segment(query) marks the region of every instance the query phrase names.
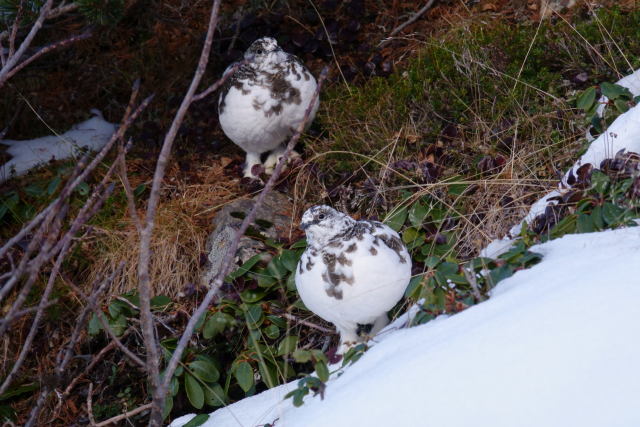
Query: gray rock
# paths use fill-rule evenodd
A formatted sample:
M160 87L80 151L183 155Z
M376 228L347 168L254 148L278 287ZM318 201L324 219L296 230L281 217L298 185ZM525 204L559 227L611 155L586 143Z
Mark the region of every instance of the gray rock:
M235 201L225 206L216 216L213 221L214 230L207 239L207 262L200 282L207 288L220 269L223 260L245 215L251 210L255 202L255 198ZM292 225L291 217L293 206L288 197L281 193L272 190L266 197L264 202L258 209L256 218L260 224L271 223L269 227L259 227L252 225L266 238L276 239L289 237ZM240 265L255 255L265 251L265 244L261 241L245 235L241 238L235 258L236 265Z

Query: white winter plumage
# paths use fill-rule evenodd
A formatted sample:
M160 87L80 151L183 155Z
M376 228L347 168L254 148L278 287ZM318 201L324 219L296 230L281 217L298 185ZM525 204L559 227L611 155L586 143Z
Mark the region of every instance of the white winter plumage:
M75 125L68 131L60 135L51 135L29 140L0 140L0 143L9 146L7 151L13 158L0 167L0 183L14 175L18 176L24 174L31 168L54 159L59 160L73 157L82 148L93 150L99 150L106 144L116 130L116 126L104 120L100 114L90 119Z
M263 165L270 174L284 152L284 144L303 120L307 108L317 87L316 80L301 62L294 56L283 51L273 38L265 37L255 41L245 54L245 58L252 61L238 70L219 97L219 121L226 136L247 153L244 174L248 177L254 177L251 167L261 164L260 155L265 152L272 152ZM320 102L316 100L308 124L313 120Z
M309 309L322 318L335 324L341 336L340 354L351 345L364 339L357 332L361 326L374 324L368 335L373 335L388 323L387 312L402 298L411 276L411 259L398 234L386 225L373 221L357 221L326 206L317 206L308 210L302 218L301 227L306 230L308 246L299 263L296 274L296 285L302 300Z

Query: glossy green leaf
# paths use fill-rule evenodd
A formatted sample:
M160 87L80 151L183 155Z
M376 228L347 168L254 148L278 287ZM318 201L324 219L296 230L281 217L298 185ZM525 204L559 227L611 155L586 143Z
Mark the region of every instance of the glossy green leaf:
M290 272L295 272L300 256L298 252L291 250L284 250L280 256L280 260L283 266Z
M416 297L416 295L413 295L418 289L422 283L424 278L424 275L418 275L411 278L409 283L405 291L405 297L412 297L410 296Z
M56 176L55 178L50 181L47 187L47 194L50 196L54 194L59 186L61 182L61 180L60 176Z
M243 302L250 303L255 303L263 299L268 291L261 289L248 289L242 292L241 292L240 296Z
M275 325L282 329L286 328L287 324L286 320L282 318L275 315L269 315L265 318Z
M133 193L135 197L140 197L144 192L146 188L146 184L142 183L144 184L140 184L134 189Z
M586 233L595 231L594 228L592 218L590 215L584 213L580 213L577 218L576 226L578 233Z
M179 384L178 377L174 375L171 379L170 382L169 387L169 391L171 396L176 396L179 391Z
M389 217L384 220L384 223L394 230L399 232L406 220L408 215L408 211L407 207L402 207L402 208L394 211Z
M296 362L301 363L305 363L310 361L311 359L311 353L309 350L297 349L291 354Z
M270 363L263 359L263 360L259 361L258 366L262 381L270 388L272 388L278 385L277 375L277 371L275 367Z
M602 94L611 100L615 100L621 96L625 96L630 99L634 96L630 93L629 89L619 85L606 82L600 83L600 87Z
M592 86L583 91L577 99L576 102L577 109L581 109L586 111L590 109L594 106L596 98L596 88Z
M192 375L205 382L216 382L220 378L220 374L217 368L212 362L207 360L200 359L190 362L188 365L189 370L191 370Z
M204 325L203 332L203 337L206 339L211 339L216 335L220 333L226 328L234 323L235 323L235 319L231 316L225 313L219 311L214 313L208 317Z
M258 304L251 305L247 305L245 312L245 317L247 322L250 327L257 326L261 323L263 311L262 313L262 307Z
M306 249L307 245L307 243L306 239L301 239L297 241L292 245L291 244L290 249Z
M157 309L163 308L172 302L170 298L167 296L163 295L159 295L152 298L151 297L150 303L152 308Z
M280 280L284 278L287 274L288 270L281 261L280 257L277 256L272 258L270 262L267 265L267 270L271 277L276 278L274 279Z
M210 414L199 414L192 418L190 421L183 425L183 427L197 427L202 425L210 418Z
M102 329L102 325L99 319L95 313L94 313L89 321L88 330L89 335L94 336L98 334Z
M205 403L210 406L216 407L223 406L225 402L225 394L223 389L220 384L216 383L212 384L208 384L204 388L205 399Z
M275 339L279 337L280 333L280 329L275 325L273 324L263 329L264 334L269 338L271 339Z
M402 239L405 244L409 244L415 241L420 237L420 233L417 229L413 227L410 227L405 229L402 233Z
M619 222L623 215L624 211L623 209L613 204L614 203L606 202L602 207L602 216L604 221L610 226L615 225Z
M119 337L123 334L127 327L127 323L128 323L126 318L124 315L120 314L114 319L109 319L108 323L114 334Z
M254 383L254 377L253 370L248 362L244 361L236 365L234 371L234 375L239 385L245 393L250 390Z
M201 409L204 404L204 392L202 388L197 379L188 373L185 373L185 387L187 394L187 396L192 406L197 409Z
M298 336L291 335L286 337L278 344L278 355L283 355L292 353L295 351L299 339Z
M165 399L165 404L163 410L163 416L162 414L163 419L166 419L170 414L172 410L173 406L173 397L168 395Z
M329 379L329 371L327 366L326 363L319 361L314 366L319 379L324 382L327 382Z
M261 260L262 256L260 253L248 259L248 260L241 266L233 272L228 275L225 280L227 281L231 281L246 274L251 268Z
M410 222L413 226L418 228L422 226L423 222L427 215L429 210L426 206L419 202L415 202L410 208L408 214L408 218Z

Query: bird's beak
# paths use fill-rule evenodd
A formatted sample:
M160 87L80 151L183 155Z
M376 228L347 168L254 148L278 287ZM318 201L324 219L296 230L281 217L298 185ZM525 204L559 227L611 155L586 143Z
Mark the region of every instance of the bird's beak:
M308 222L306 223L300 223L299 228L304 231L312 224Z

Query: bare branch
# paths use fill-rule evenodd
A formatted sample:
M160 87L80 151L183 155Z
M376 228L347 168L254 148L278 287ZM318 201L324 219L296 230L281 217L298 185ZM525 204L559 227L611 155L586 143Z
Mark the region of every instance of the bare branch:
M48 0L42 7L38 17L25 39L23 40L15 54L8 57L6 62L0 71L0 87L3 86L7 79L7 74L12 70L19 60L24 54L41 28L52 6L53 0Z
M389 38L397 34L402 31L402 30L416 21L428 10L431 8L435 1L436 0L428 0L426 5L409 18L408 20L391 31Z
M299 318L287 312L283 312L278 314L287 319L306 326L317 330L327 334L335 334L335 331L333 330Z
M89 307L97 317L103 328L107 334L123 353L128 357L136 364L143 369L146 369L146 364L136 355L121 342L121 338L118 338L109 324L106 320L99 306L94 304L93 306ZM74 284L71 282L66 282L81 298L87 302L88 307L91 303L91 299ZM123 263L121 267L125 265Z
M91 309L105 290L110 286L116 276L125 265L121 264L118 269L113 272L110 277L102 281L100 285L94 288L89 298L89 302L84 308L78 317L70 339L67 345L60 350L56 358L55 376L61 378L66 368L74 353L74 349L77 344L85 325L86 318ZM39 414L51 390L52 385L48 382L43 382L43 387L25 425L27 427L33 426L37 423Z
M135 201L134 196L128 177L127 172L127 168L125 158L125 154L126 148L121 146L119 155L117 161L120 166L120 177L124 188L127 201L128 208L130 212L130 215L139 234L142 232L142 228L140 220L135 205ZM128 145L132 143L129 141Z
M67 46L78 41L86 39L92 36L92 33L89 31L82 34L73 36L53 43L47 46L41 48L37 51L31 56L23 61L8 72L5 77L4 80L0 80L0 88L4 82L14 76L18 72L26 66L37 59L45 54L57 49Z
M95 427L101 427L117 423L147 410L151 409L153 405L152 403L148 403L132 410L106 420L99 423L95 424Z
M0 319L0 323L4 323L6 322L10 323L17 319L34 312L38 312L39 306L34 306L28 308L17 311L12 318L5 317ZM49 301L45 304L44 303L44 308L47 308L57 303L59 299L56 299ZM0 394L2 394L2 391L0 391Z
M198 101L206 97L213 92L219 89L219 87L226 82L228 78L236 72L239 68L248 63L251 62L252 58L248 59L244 59L243 61L238 62L231 67L227 69L221 78L202 92L198 94L193 97L193 102Z
M91 361L80 375L76 376L66 388L62 395L61 399L65 399L68 398L71 392L78 382L82 379L103 359L106 354L112 350L117 347L118 340L114 339L107 345L101 349L99 353L93 356ZM128 327L120 338L121 339L125 338L127 335L133 331L133 327Z
M145 344L147 351L147 366L150 379L153 389L153 408L150 418L150 425L159 427L162 423L162 409L164 405L164 393L160 383L159 366L160 361L150 305L150 277L149 272L151 237L153 232L155 216L160 197L160 191L173 144L179 128L190 105L207 66L216 25L217 27L218 16L221 0L214 0L211 10L207 33L196 71L185 96L165 137L155 170L150 197L148 202L145 221L140 238L140 251L138 271L139 283L138 287L140 302L140 317Z
M51 9L47 15L46 19L53 19L57 17L72 11L78 9L79 5L76 3L65 4L64 0L60 5L53 9ZM7 30L0 33L0 42L9 37L10 32Z

